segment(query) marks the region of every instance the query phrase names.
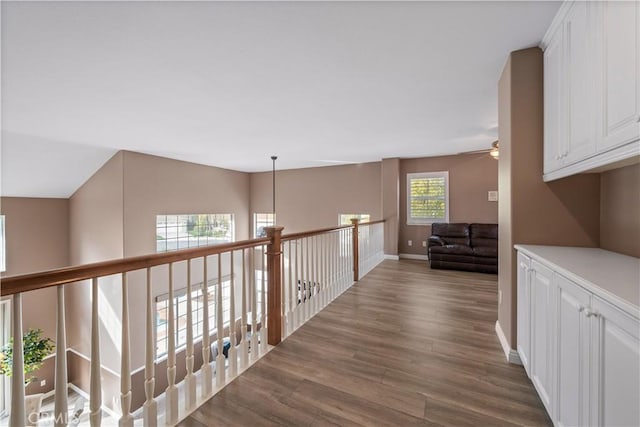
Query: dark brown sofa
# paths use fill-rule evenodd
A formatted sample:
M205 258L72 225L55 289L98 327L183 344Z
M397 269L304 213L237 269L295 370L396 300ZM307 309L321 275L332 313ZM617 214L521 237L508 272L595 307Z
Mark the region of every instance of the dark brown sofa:
M431 268L438 269L451 269L498 274L498 224L437 223L433 223L432 228L432 234L428 240L428 255Z

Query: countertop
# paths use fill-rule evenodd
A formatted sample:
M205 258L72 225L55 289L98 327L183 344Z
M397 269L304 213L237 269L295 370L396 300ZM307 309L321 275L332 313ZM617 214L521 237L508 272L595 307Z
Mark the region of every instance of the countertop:
M547 265L553 270L580 285L596 295L615 305L635 317L640 317L640 259L597 248L532 245L518 244L515 249Z

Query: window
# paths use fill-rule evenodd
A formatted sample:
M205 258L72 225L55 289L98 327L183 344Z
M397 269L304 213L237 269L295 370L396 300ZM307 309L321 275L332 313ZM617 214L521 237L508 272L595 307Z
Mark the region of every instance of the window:
M233 214L189 214L187 215L157 215L156 220L156 230L157 252L164 252L194 247L225 243L234 241L234 218Z
M259 238L266 237L266 233L264 229L266 227L270 227L275 225L275 214L271 213L254 213L254 238Z
M5 246L5 216L0 214L0 272L6 271Z
M156 359L166 355L168 347L168 295L163 295L156 298ZM186 345L187 333L187 296L186 287L175 292L173 301L176 337L175 345L177 349ZM194 341L202 338L203 330L203 303L202 284L192 286L191 298L192 302L192 320ZM214 278L208 282L209 330L212 335L216 329L216 300L217 282ZM230 277L228 276L222 281L222 309L225 328L229 324L230 310Z
M449 221L448 190L448 171L442 172L420 173L413 173L407 174L407 224L412 225L418 225Z
M360 221L360 223L365 222L369 222L370 220L370 215L368 214L339 214L339 225L351 225L351 219L354 218L358 218Z

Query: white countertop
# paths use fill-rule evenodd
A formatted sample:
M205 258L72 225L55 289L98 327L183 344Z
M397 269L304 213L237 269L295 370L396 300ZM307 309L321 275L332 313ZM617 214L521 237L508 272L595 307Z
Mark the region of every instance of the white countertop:
M596 248L573 247L530 245L515 245L516 249L550 266L552 269L597 295L636 317L640 316L640 259Z

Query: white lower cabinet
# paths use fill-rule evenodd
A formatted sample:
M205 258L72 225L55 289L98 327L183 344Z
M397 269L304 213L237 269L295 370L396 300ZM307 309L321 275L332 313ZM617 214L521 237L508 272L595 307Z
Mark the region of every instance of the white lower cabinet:
M638 319L632 318L598 297L593 297L592 308L593 333L592 337L594 342L593 349L594 362L591 371L593 379L592 396L592 415L591 424L603 426L640 426L640 326Z
M555 365L556 371L556 426L583 426L588 425L589 373L589 362L590 340L589 320L585 314L585 310L590 306L591 296L587 291L562 276L555 275L555 339L557 360Z
M552 304L552 271L536 261L532 261L531 266L530 290L531 298L531 344L530 377L540 396L548 412L553 414L552 387L553 383L552 360L552 320L549 314L549 308Z
M530 349L530 283L529 274L531 262L530 258L521 253L518 253L517 292L517 310L518 314L517 331L517 350L520 360L528 375L531 375L529 359Z
M572 280L556 270L556 265L518 251L518 335L517 350L528 374L551 418L556 426L586 426L635 427L640 426L640 321L639 310L633 308L628 312L607 301L603 294L597 294L581 285L577 279ZM637 281L628 286L638 286Z

